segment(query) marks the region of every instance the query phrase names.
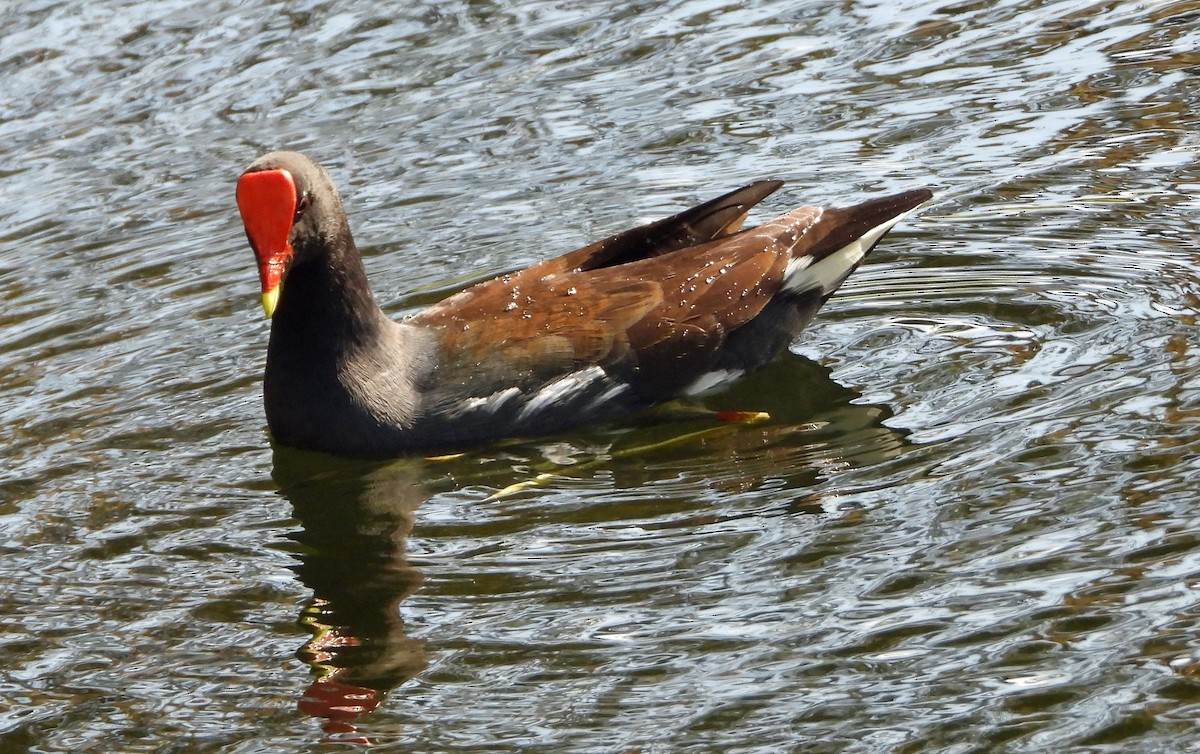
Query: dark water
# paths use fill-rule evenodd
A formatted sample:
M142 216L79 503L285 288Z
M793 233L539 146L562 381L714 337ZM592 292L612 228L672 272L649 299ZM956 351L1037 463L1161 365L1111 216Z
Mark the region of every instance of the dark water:
M439 2L391 8L369 3L30 2L0 6L0 440L0 752L339 751L362 739L385 751L762 752L1200 752L1200 520L1195 495L1200 437L1200 265L1200 1L758 2L645 3ZM925 184L938 199L897 229L789 356L709 405L771 412L770 422L738 428L691 420L618 425L446 459L366 464L270 449L259 400L267 327L232 195L237 174L261 151L301 148L329 166L342 188L378 294L396 314L466 280L533 261L764 176L789 180L767 212L806 202L846 203Z

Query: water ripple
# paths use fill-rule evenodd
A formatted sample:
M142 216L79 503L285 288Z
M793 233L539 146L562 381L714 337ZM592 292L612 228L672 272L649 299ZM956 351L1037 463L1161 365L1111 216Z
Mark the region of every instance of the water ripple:
M453 2L384 9L352 0L292 4L72 3L49 0L0 11L0 418L7 453L0 469L2 535L0 748L15 751L280 751L366 739L395 750L950 752L1071 750L1176 751L1195 735L1199 559L1194 508L1200 361L1192 345L1200 304L1197 234L1197 10L1194 2L795 3L692 0L578 7L549 2ZM379 296L398 314L487 274L519 266L761 177L788 179L762 214L807 202L848 203L887 191L929 184L938 199L891 234L789 355L705 406L770 413L769 422L727 426L688 412L474 451L458 459L358 463L267 449L259 384L267 326L257 315L254 272L232 202L232 179L256 154L282 145L313 152L337 177Z

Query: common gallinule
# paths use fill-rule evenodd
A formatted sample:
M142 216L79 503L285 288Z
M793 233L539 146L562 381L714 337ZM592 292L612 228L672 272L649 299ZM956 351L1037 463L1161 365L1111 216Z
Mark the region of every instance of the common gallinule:
M345 455L384 456L409 451L460 447L507 437L546 434L591 421L619 417L671 398L702 394L762 366L787 347L886 232L932 194L921 188L843 209L801 207L756 228L739 230L749 210L783 183L759 181L674 216L621 233L560 257L473 286L399 322L387 318L374 299L337 190L328 173L304 154L275 151L256 160L237 182L237 201L251 247L256 254L267 316L273 318L264 381L266 417L273 439L284 445Z

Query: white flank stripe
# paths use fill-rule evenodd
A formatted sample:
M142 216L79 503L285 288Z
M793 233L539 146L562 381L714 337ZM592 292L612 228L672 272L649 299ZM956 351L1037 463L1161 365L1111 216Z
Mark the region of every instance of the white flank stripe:
M744 370L714 370L714 371L703 374L684 389L683 394L689 396L697 396L715 390L739 379L745 374Z
M618 382L614 384L602 393L591 400L586 408L602 408L604 405L630 389L628 384Z
M486 396L469 398L453 409L454 414L461 415L477 411L486 411L493 413L519 393L518 388L512 387Z
M839 287L853 268L862 260L868 250L878 241L881 236L910 214L911 210L900 214L884 223L871 229L854 241L813 264L811 256L805 256L790 260L785 269L784 291L801 292L819 287L825 295L831 293Z
M523 420L538 412L587 389L595 381L604 379L607 375L600 366L592 366L564 376L545 385L527 401L518 414L517 420Z

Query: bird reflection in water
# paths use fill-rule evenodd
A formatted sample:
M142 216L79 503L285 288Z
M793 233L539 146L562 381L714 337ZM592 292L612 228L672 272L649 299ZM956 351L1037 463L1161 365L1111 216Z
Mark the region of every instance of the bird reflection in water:
M357 730L355 720L379 707L388 692L420 673L427 665L424 641L408 638L398 605L421 585L422 575L407 562L406 547L416 510L426 495L419 482L423 461L413 460L366 464L285 449L275 450L273 476L291 502L302 528L290 536L302 545L297 574L314 595L302 612L301 623L313 635L296 654L316 675L299 704L301 712L324 720L323 728L330 741L369 743Z
M673 421L654 418L586 435L594 460L563 466L536 460L551 457L544 447L562 447L562 437L546 445L531 442L488 448L446 461L412 458L367 463L283 448L275 450L273 477L292 504L302 528L290 536L301 545L297 575L314 592L300 619L312 636L297 653L315 675L298 705L301 712L320 719L328 742L369 744L369 738L358 730L359 718L379 708L388 693L422 672L428 664L426 642L407 636L399 605L422 585L422 574L407 561L406 548L418 507L431 494L426 485L449 474L460 485L498 490L497 495L538 496L537 486L553 487L556 477L587 475L592 468L603 467L608 482L620 488L637 488L677 476L678 462L709 469L710 490L735 492L768 486L776 492L779 515L822 513L822 495L815 489L822 479L842 468L870 466L892 460L910 447L903 432L882 424L891 414L887 407L856 402L862 396L833 380L827 368L803 358L787 355L734 389L707 402L718 410L749 406L769 412L772 419L751 425L723 425L710 416ZM662 510L662 527L698 526L764 512L761 508L726 510L717 505L693 504L691 516ZM535 470L523 479L512 474L516 467ZM638 526L659 528L654 522L641 519ZM793 388L785 396L779 384Z

